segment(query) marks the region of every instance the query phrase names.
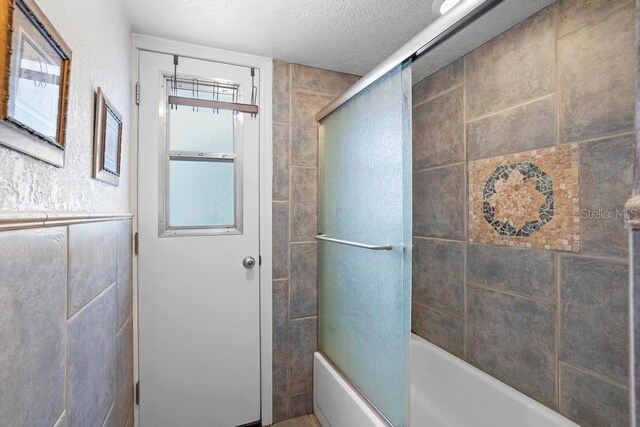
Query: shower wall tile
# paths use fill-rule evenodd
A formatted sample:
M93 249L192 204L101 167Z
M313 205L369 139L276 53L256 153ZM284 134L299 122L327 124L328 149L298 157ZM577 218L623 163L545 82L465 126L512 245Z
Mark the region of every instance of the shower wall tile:
M465 246L464 242L456 242L427 239L414 239L413 256L413 275L412 286L413 290L412 301L461 316L464 310L464 282Z
M561 362L560 367L561 384L560 395L560 412L580 425L586 427L606 426L611 427L629 427L629 412L628 389L592 375L586 371Z
M69 226L69 285L68 318L72 316L99 294L116 281L116 250L114 229L115 225L111 223L96 222L96 223L79 224Z
M116 396L116 372L117 358L115 328L116 318L116 302L115 285L110 288L89 304L68 322L67 331L67 402L69 413L69 427L96 426L101 425L107 415Z
M561 37L580 28L585 25L599 22L609 16L622 6L628 4L630 0L591 0L587 1L581 0L559 0L558 4L559 6L559 34Z
M285 202L274 202L272 205L272 226L273 230L272 237L272 259L273 257L272 273L273 279L280 279L289 277L289 265L288 261L289 257L289 203Z
M431 75L422 80L414 85L412 89L412 100L414 106L423 102L455 86L462 84L464 79L464 59L460 58Z
M467 117L473 118L501 110L537 98L551 94L555 89L555 50L554 7L552 5L466 55Z
M560 39L558 44L559 60L560 136L562 141L575 141L627 131L633 131L635 106L635 10L633 2L629 2L626 7L605 15L602 20L584 27Z
M459 88L422 104L414 108L412 117L413 133L414 171L464 161L464 122L463 89Z
M273 381L272 385L273 399L273 424L288 419L289 418L288 401L288 376L287 357L273 358Z
M297 91L293 91L291 103L291 141L292 165L301 166L317 166L318 159L317 154L317 142L318 126L314 115L330 102L334 97L321 94L317 94Z
M556 136L556 120L555 95L466 124L468 159L473 160L494 157L500 155L531 150L537 148L547 147L555 144Z
M273 196L273 200L284 201L289 200L289 164L290 148L289 127L287 124L273 123L273 186L272 190Z
M332 95L335 97L341 94L357 81L359 77L355 75L343 73L337 73L333 71L312 67L295 64L291 64L292 80L292 88L295 90L302 90L306 91L319 92Z
M116 373L117 397L115 407L115 417L117 426L125 426L134 408L134 375L133 326L133 316L130 315L129 319L122 328L116 337L117 343L117 366Z
M549 251L513 248L479 244L469 244L467 251L467 266L468 270L467 281L499 290L512 292L532 297L554 301L557 295L555 269L555 254Z
M306 318L290 321L289 330L289 342L296 344L290 349L289 372L289 391L290 395L306 392L312 390L313 380L313 353L317 348L317 317Z
M555 368L556 338L556 306L542 302L513 296L490 290L469 286L468 291L468 337L469 341L468 356L469 362L527 395L552 408L556 408L556 372Z
M635 139L633 135L619 137L580 144L580 188L582 253L592 255L603 255L615 257L628 257L628 231L625 226L624 209L625 203L632 194L633 184L633 169L635 146Z
M273 298L273 353L274 357L286 355L288 347L288 326L289 314L288 310L289 302L288 281L284 280L279 281L274 281L272 290Z
M289 123L290 117L290 67L288 63L276 60L273 60L273 97L272 101L273 105L273 121L281 123Z
M461 240L465 239L465 218L466 214L465 201L465 165L458 165L417 172L413 176L413 233L417 236Z
M291 244L291 276L290 299L290 318L292 319L313 316L317 315L318 309L318 305L317 294L318 290L317 283L317 247L316 243Z
M0 232L0 344L0 419L6 427L53 425L64 410L65 336L67 268L67 232L65 227L47 229Z
M560 318L560 360L586 368L613 379L624 385L627 381L629 352L628 331L628 271L628 263L577 257L560 257L560 299L561 303Z
M292 167L291 200L291 242L309 242L313 241L317 233L317 168L308 168Z
M412 332L416 334L460 358L464 357L464 322L462 319L441 313L430 309L419 304L414 303L412 307Z
M310 391L304 393L292 396L289 401L290 415L291 418L299 417L300 416L313 413L313 393Z
M315 237L317 230L317 126L315 115L318 111L355 82L360 77L274 60L273 150L274 154L273 165L273 335L274 375L273 390L274 421L282 421L311 411L312 351L317 345L317 329L315 316L317 312L317 269ZM314 323L314 328L309 327L310 321Z
M133 310L133 288L132 263L133 251L132 240L133 238L131 221L118 221L114 223L117 231L115 236L116 242L116 257L117 279L117 325L116 330L120 330L130 316Z

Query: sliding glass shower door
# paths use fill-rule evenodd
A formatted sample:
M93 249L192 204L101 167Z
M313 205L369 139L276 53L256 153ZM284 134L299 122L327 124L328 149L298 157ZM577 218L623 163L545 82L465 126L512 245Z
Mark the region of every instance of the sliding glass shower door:
M395 69L321 120L319 131L319 241L319 348L347 378L391 424L397 427L408 425L409 401L409 367L411 264L411 82L410 64Z

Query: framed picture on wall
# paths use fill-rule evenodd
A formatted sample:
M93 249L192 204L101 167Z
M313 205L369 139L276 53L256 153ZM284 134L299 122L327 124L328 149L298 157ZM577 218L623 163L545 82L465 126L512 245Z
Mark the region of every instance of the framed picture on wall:
M121 163L122 139L122 134L123 126L121 114L116 110L99 87L96 94L94 135L94 144L93 177L96 179L112 185L118 186L119 182Z
M33 0L8 0L3 2L0 11L0 82L0 144L7 146L60 167L64 166L64 157L71 50Z

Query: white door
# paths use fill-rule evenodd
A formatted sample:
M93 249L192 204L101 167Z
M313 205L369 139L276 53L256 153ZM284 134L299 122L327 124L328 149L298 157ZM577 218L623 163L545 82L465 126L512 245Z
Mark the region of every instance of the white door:
M180 57L174 81L174 56L142 51L139 57L139 85L138 220L139 244L138 267L140 414L140 427L230 427L258 421L260 417L259 220L259 118L243 113L182 105L172 108L168 102L168 96L251 103L253 81L250 68ZM253 257L256 266L242 265L245 257ZM259 81L256 69L255 84Z

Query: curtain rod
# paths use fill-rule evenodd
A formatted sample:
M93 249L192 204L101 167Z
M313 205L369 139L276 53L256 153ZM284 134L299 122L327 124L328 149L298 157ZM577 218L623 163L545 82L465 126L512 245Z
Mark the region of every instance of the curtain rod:
M354 84L342 94L332 101L315 115L316 121L321 120L382 77L395 68L411 58L416 59L451 36L487 11L504 0L461 0L463 1L447 13L434 21L422 31Z

